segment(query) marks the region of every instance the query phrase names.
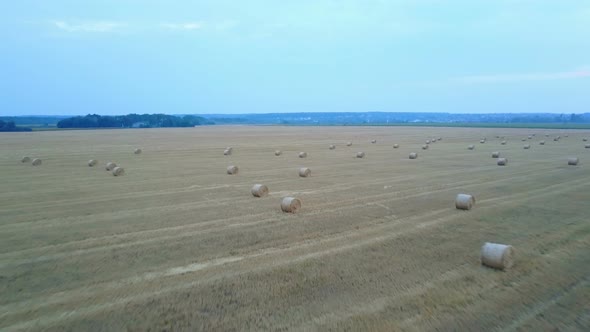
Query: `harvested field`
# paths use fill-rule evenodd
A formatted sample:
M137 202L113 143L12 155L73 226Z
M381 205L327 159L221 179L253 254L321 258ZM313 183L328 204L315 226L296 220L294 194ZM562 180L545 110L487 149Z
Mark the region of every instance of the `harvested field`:
M539 137L563 135L561 130L409 127L280 127L215 126L180 129L159 129L1 133L0 240L0 330L88 331L239 330L350 330L412 331L439 330L477 331L482 330L587 330L590 325L590 154L579 141L590 134L589 130L567 130L570 137L538 146ZM512 244L515 250L514 265L503 272L480 264L480 249L485 242ZM115 177L101 167L87 167L88 159L112 160L125 167L125 176ZM470 211L455 209L454 199L460 193L474 194L478 201ZM297 197L303 204L296 214L281 212L282 197ZM523 152L521 144L500 144L502 140L514 141L536 133L535 148ZM331 143L341 147L350 140L370 157L359 162L350 148L326 149ZM251 187L260 182L272 189L265 197L252 197ZM489 157L495 151L510 159L509 167L499 167ZM434 148L421 151L424 137L445 137ZM41 168L21 163L23 154L44 160ZM313 178L302 180L294 170L304 166L314 170ZM465 148L483 136L491 138L471 152ZM240 167L238 176L224 173L229 161ZM234 146L239 153L224 157L220 152L226 146ZM150 147L140 158L129 152L138 146ZM574 168L565 162L569 156L578 156L581 162ZM409 152L421 150L419 159L408 160ZM309 152L307 159L298 158L299 151ZM272 154L278 149L284 152L279 158Z

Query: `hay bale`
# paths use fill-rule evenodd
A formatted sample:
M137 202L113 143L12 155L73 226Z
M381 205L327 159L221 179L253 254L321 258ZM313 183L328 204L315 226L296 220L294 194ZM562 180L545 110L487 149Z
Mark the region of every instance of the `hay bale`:
M438 141L441 141L442 139L442 137L440 137L439 136Z
M556 142L559 141L559 137L558 139L557 137L552 140Z
M507 158L498 158L497 163L498 166L506 166L507 164Z
M299 176L302 177L307 177L311 176L311 170L309 168L303 167L299 169Z
M481 264L490 267L502 270L508 269L512 267L514 263L514 250L512 246L508 245L493 243L486 242L481 249Z
M251 189L251 194L256 197L263 197L267 195L269 191L267 186L262 184L255 184Z
M523 142L527 140L526 138L522 138L521 141L523 141Z
M545 145L545 141L543 140L538 143L541 145Z
M374 139L370 141L372 142L370 143L375 144L376 142L376 140Z
M114 169L113 167L112 174L115 176L120 176L124 175L125 172L123 168L121 167L115 167Z
M565 134L564 137L566 137L566 138L570 136L567 134Z
M506 145L506 141L502 141L501 143L502 145Z
M422 146L423 151L424 150L427 150L429 147L429 145L426 145L426 144Z
M522 147L525 149L530 149L530 145L528 144L527 144Z
M31 158L27 156L26 156L22 158L21 161L23 163L27 163L31 161Z
M431 141L431 145L432 144L436 143L437 140L435 139L431 139L430 143Z
M483 144L487 141L485 140L480 140L480 143Z
M142 149L138 148L137 147L134 151L134 154L141 154L142 153Z
M307 157L307 153L305 152L300 152L298 156L300 157L298 158L305 158Z
M38 166L42 164L42 160L38 158L34 158L36 159L33 159L31 163L32 163L33 166Z
M88 161L88 166L90 167L94 167L98 162L97 160L93 159L92 159Z
M532 134L531 136L530 134L528 137L529 140L533 138Z
M106 166L105 167L106 171L111 171L116 167L117 167L116 163L112 162L107 162Z
M399 144L394 144L393 147L395 149L399 148Z
M585 144L585 148L588 149L590 149L590 144Z
M545 137L549 137L549 134L545 134Z
M346 143L346 146L351 146L352 145L352 141L351 143L350 141Z
M329 149L332 150L333 150L337 147L334 145L329 145Z
M225 149L223 154L227 156L232 154L232 150L230 149Z
M357 152L356 154L356 158L363 158L365 157L365 153L363 152Z
M470 210L475 203L475 198L473 195L465 194L458 194L456 197L455 203L456 209L469 210Z
M297 213L301 208L301 202L299 199L292 197L284 197L281 202L281 209L283 212L290 213Z
M571 157L569 158L568 159L568 165L578 165L579 161L579 158L575 157Z
M426 140L425 143L425 144L429 144L432 142L430 140Z
M276 155L274 156L278 156L282 155L282 151L280 150L275 150L274 154Z
M468 148L470 150L474 150L475 146L473 145L469 145Z
M418 155L417 153L413 152L409 154L409 159L417 159Z
M585 142L587 141L587 138L585 138L581 139Z
M228 151L233 152L233 147L227 146L229 147L227 147L223 150L230 150Z
M239 168L238 167L234 165L231 165L227 167L227 174L232 175L238 174L239 170Z
M496 151L494 152L492 152L492 158L499 158L500 156L500 152Z

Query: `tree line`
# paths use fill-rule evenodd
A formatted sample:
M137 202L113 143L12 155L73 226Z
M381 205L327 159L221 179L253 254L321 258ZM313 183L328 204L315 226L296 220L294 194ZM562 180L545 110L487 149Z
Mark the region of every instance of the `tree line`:
M14 122L12 121L6 121L0 120L0 132L17 132L28 131L32 131L32 129L31 128L23 127L16 126Z
M103 116L95 114L89 114L85 116L77 116L60 120L57 124L57 128L147 128L170 127L191 127L208 124L213 123L202 117L190 115L182 116L183 117L163 114L132 114L117 116Z

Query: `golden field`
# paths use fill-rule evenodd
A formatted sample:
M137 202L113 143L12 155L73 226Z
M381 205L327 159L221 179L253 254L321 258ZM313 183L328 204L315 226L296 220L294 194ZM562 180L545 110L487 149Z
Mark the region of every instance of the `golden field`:
M578 130L438 128L417 127L281 127L215 126L180 129L65 131L0 134L0 331L38 330L55 331L299 330L372 331L478 330L527 331L590 330L590 151L582 140L590 131ZM515 266L504 272L481 266L479 254L484 241L511 244L516 249ZM459 192L473 194L478 200L471 211L455 210L454 199ZM279 207L283 196L295 196L303 202L299 214L284 214ZM249 189L259 182L271 190L267 197L253 198ZM125 168L125 175L116 177L103 169L109 160ZM41 167L19 162L24 155L44 160ZM508 158L508 166L496 166L493 150ZM443 137L427 150L420 149L427 138ZM310 167L311 178L298 177L299 167ZM240 167L238 175L226 175L228 164ZM580 157L579 166L567 166L569 156ZM226 146L234 147L232 156L222 155ZM98 166L87 167L88 159L98 159ZM363 159L354 158L358 150L367 153ZM408 160L409 152L418 152L418 159ZM308 158L297 158L300 151L308 152ZM142 148L143 154L133 154L134 148ZM495 136L505 136L506 146ZM520 141L533 133L533 140Z

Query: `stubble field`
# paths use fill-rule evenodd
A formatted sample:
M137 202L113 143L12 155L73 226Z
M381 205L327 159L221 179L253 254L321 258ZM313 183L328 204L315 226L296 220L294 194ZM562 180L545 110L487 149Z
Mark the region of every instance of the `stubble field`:
M588 330L590 326L590 153L581 138L590 136L589 130L498 129L382 127L211 127L202 128L39 132L0 135L0 329L61 331L266 330L408 331L441 330ZM514 268L500 272L480 265L479 249L484 242L510 243L517 250ZM455 210L454 199L458 193L474 194L478 201L472 211ZM279 205L283 196L295 196L303 202L299 214L282 213ZM126 174L117 178L103 169L108 160L125 168ZM269 186L269 196L254 198L249 189L258 182ZM44 160L41 167L19 162L24 155ZM490 154L497 150L510 162L502 168ZM426 138L443 137L427 150L421 150ZM299 178L298 167L310 167L311 178ZM238 165L239 175L226 175L227 165ZM569 156L580 157L579 166L567 166ZM226 145L234 147L232 156L222 155ZM88 159L99 159L97 167L87 167ZM418 160L408 160L409 152L418 152ZM365 151L365 159L354 158L356 151ZM298 158L298 151L307 151L308 158ZM143 148L143 154L133 155L134 148ZM505 136L506 145L501 145L498 136ZM284 152L280 157L273 154L277 148ZM520 141L533 133L533 140Z

